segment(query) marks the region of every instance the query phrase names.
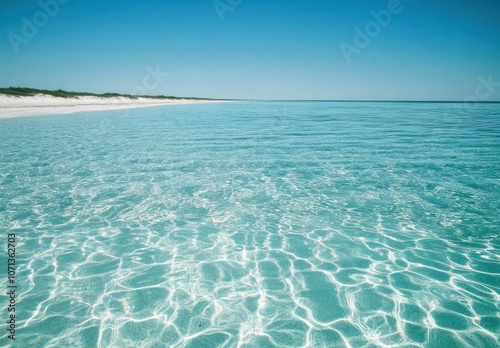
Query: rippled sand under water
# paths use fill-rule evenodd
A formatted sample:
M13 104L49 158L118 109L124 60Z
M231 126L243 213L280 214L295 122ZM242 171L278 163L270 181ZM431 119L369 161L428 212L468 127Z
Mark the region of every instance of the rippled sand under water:
M451 104L399 103L270 102L183 106L0 120L0 229L18 236L17 347L497 347L500 343L500 114L498 104L484 104L465 110ZM8 344L6 330L1 330L0 342ZM6 289L6 276L0 278L0 288Z

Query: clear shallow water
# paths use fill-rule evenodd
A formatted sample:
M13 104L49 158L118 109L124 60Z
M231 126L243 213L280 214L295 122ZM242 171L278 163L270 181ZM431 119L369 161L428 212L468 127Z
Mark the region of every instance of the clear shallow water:
M18 346L29 347L383 347L496 347L500 342L500 105L485 104L463 112L450 104L278 102L183 106L0 120L0 230L18 235ZM6 276L0 277L0 288L6 289ZM8 342L2 328L0 342ZM6 295L0 299L5 309Z

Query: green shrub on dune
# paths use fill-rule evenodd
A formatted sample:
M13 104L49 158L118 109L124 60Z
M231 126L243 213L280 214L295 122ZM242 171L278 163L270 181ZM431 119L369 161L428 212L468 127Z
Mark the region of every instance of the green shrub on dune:
M107 93L99 94L83 92L74 92L66 91L59 89L55 91L39 89L30 88L12 87L6 88L0 88L0 94L8 95L13 96L34 96L40 94L63 98L74 98L82 96L92 96L104 98L121 97L135 99L142 97L146 98L165 99L180 100L184 99L213 100L209 98L201 98L189 97L183 98L171 96L165 96L161 95L157 96L137 96L125 94L111 93Z

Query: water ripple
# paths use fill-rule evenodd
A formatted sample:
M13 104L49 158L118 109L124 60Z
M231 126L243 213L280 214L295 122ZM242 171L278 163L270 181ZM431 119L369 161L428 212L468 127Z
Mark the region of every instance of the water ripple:
M296 103L292 102L181 106L135 110L0 120L0 228L17 235L20 293L18 297L18 340L29 347L442 347L495 347L500 345L500 253L498 212L500 207L500 116L494 105L480 104L450 129L444 119L450 112L448 104L346 103Z

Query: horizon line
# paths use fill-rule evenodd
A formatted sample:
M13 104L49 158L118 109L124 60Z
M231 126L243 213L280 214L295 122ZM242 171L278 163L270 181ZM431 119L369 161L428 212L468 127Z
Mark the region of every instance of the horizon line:
M398 103L441 103L478 104L495 104L500 103L500 100L480 100L476 101L458 100L413 100L403 99L399 100L395 99L271 99L249 98L229 98L207 97L196 97L192 96L188 97L184 97L160 95L133 95L114 92L97 93L95 92L81 92L67 91L60 89L54 90L50 90L28 87L14 87L11 86L7 87L0 87L0 94L9 96L13 96L12 94L2 93L1 89L29 89L42 92L39 94L44 94L43 92L66 92L74 94L92 94L96 96L115 94L117 95L138 98L159 98L198 99L206 99L232 101L245 101L268 102L375 102Z
M271 102L381 102L404 103L438 103L479 104L500 103L500 100L482 101L478 101L470 102L462 100L411 100L381 99L224 99L227 100L254 101Z

